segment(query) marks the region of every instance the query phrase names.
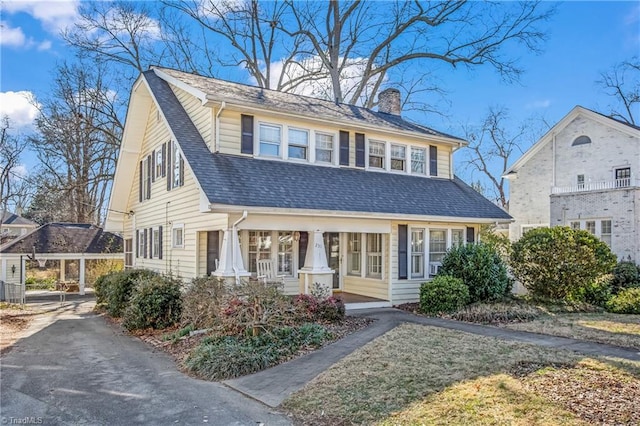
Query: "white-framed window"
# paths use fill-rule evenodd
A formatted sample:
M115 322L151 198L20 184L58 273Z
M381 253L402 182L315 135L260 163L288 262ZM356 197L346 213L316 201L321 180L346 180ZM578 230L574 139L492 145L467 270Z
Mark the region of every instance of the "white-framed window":
M309 132L307 130L292 128L288 128L288 158L307 160L308 158Z
M574 221L570 222L570 228L574 230L579 230L580 228L580 222L578 221Z
M464 245L465 243L465 231L462 229L453 229L451 230L452 240L452 246L457 246Z
M411 147L411 172L415 174L426 174L426 148L421 148Z
M125 264L125 268L132 268L133 266L133 238L129 238L124 240L124 244Z
M585 222L585 230L595 235L596 233L596 221L592 220L589 220Z
M367 262L366 276L370 278L382 278L382 234L374 233L368 233L366 238Z
M361 266L362 242L360 233L348 233L347 260L347 274L352 275L361 276Z
M159 229L157 228L153 228L152 231L152 247L151 258L155 258L159 257L160 246Z
M447 247L447 243L446 238L447 230L441 229L431 229L429 232L429 255L430 269L429 274L434 276L437 271L437 269L441 263L446 253Z
M257 260L267 259L271 259L272 236L270 231L249 231L248 236L249 236L248 251L248 272L257 273Z
M282 130L281 126L262 123L259 124L259 151L261 156L280 157L280 148L281 142Z
M578 189L584 189L585 185L585 178L584 174L581 174L577 175L577 183Z
M184 225L182 224L175 224L172 228L172 247L175 248L184 248Z
M610 247L611 247L612 228L612 221L610 220L602 220L601 222L601 226L600 239L604 242Z
M334 135L325 133L315 132L315 148L316 162L332 163L334 158L333 154L334 148Z
M143 200L151 199L151 176L149 172L152 172L151 167L150 161L152 160L150 155L144 159L142 171L143 175L142 180L144 186L143 191Z
M293 233L290 231L285 231L283 232L278 232L278 273L282 275L293 275Z
M425 230L423 229L411 228L411 253L410 268L411 278L424 278L424 264L425 246L424 242Z
M138 255L137 257L141 258L144 257L145 245L144 231L142 229L138 231L137 235Z
M372 168L385 169L385 143L378 141L369 141L369 167Z
M184 163L181 151L178 146L174 144L173 167L173 174L172 187L174 188L179 187L184 185L183 178L184 180Z
M390 166L391 170L406 171L406 146L402 145L397 145L391 144L390 149L391 150L390 154L391 162Z
M155 162L155 174L156 178L161 177L162 177L162 173L164 161L164 158L162 149L158 149L155 154L156 157Z

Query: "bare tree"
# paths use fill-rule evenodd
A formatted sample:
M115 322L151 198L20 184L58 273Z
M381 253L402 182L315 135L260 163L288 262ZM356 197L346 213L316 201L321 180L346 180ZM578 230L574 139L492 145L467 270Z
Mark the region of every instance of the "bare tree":
M509 120L509 111L503 107L490 107L486 116L479 126L466 126L464 130L469 144L466 158L463 163L469 170L474 188L503 208L508 209L508 197L504 175L514 156L519 156L543 133L543 127L538 120L530 119L516 125L510 125Z
M48 180L46 191L61 194L68 207L63 219L83 223L101 223L113 176L123 126L118 117L121 106L117 97L110 89L104 78L104 68L100 66L91 67L81 64L71 66L64 64L58 68L51 95L48 99L41 101L40 116L36 121L37 135L30 138L31 145L38 156Z
M0 226L3 223L4 217L10 206L17 207L19 211L29 194L29 185L26 184L24 176L20 175L17 171L17 167L20 165L21 157L27 146L27 141L21 137L11 133L11 123L9 117L5 116L1 118L0 127Z
M616 104L609 106L611 117L634 125L638 124L636 120L640 113L640 59L634 56L631 60L625 61L615 65L609 70L601 74L600 78L597 82L604 90L609 95L615 99Z

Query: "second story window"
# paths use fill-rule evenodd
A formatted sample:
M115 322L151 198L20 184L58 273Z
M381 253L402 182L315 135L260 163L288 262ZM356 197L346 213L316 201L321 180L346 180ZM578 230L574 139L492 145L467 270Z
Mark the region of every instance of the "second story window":
M289 128L288 131L288 158L301 159L307 159L307 153L309 136L308 131L299 129Z
M316 145L316 162L333 163L333 153L334 139L333 135L321 133L316 133L315 137Z
M631 170L628 166L627 168L620 168L615 170L615 179L616 187L627 187L631 185Z
M391 144L391 170L405 171L406 170L405 166L406 162L406 147L401 145L395 145Z
M584 189L585 179L584 174L579 174L581 175L577 175L577 181L578 189Z
M376 168L385 169L385 143L383 142L369 141L369 168Z
M173 172L173 176L172 187L174 188L179 187L184 185L184 161L182 157L182 154L179 148L175 145L174 151Z
M259 131L260 129L260 155L267 156L280 157L281 132L281 128L279 126L264 124L260 124Z
M425 174L426 168L425 162L426 154L426 150L423 148L411 148L411 172L417 174Z

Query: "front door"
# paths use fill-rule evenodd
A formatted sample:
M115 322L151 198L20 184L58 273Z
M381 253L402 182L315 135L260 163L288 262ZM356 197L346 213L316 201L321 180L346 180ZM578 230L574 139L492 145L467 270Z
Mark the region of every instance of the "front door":
M340 289L340 258L339 233L331 232L324 232L324 241L328 265L329 268L335 271L333 275L333 289Z

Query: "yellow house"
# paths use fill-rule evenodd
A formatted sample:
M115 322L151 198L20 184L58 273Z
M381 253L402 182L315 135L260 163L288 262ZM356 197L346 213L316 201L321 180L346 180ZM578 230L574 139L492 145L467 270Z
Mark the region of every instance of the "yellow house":
M378 111L203 77L157 67L143 73L133 86L105 229L124 235L126 266L153 269L187 279L208 274L235 279L256 274L258 259L271 259L278 275L284 275L286 293L308 292L316 282L343 293L347 302L367 302L369 306L386 306L418 300L420 284L435 274L447 249L455 244L475 241L481 224L510 221L510 216L453 175L452 155L465 141L406 120L400 114L400 92L390 88L380 94Z

